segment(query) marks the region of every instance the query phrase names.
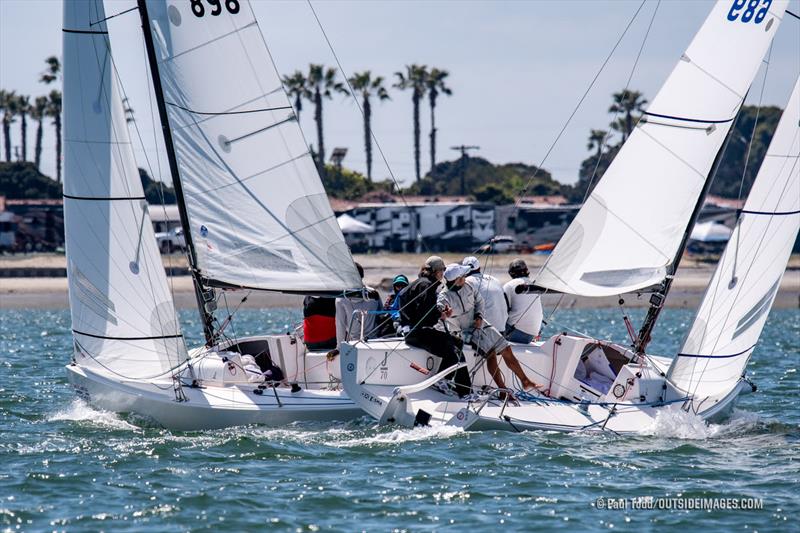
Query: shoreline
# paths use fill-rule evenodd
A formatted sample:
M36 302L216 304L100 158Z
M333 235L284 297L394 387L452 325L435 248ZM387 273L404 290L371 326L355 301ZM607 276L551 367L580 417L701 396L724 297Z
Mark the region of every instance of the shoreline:
M0 277L0 309L68 309L67 279L63 277ZM403 273L413 280L426 254L369 254L354 257L365 268L365 284L379 289L385 295L395 274ZM667 308L696 308L702 298L716 264L687 260L679 270L666 303ZM774 304L774 308L793 309L800 307L800 257L794 255L785 274ZM242 307L253 309L302 307L302 296L268 292L250 291L247 300ZM29 256L21 258L0 258L0 268L66 268L64 255L48 255L43 257ZM168 276L177 308L192 308L196 305L190 276ZM605 308L618 306L618 297L588 298L564 295L559 308ZM503 283L510 279L504 268L516 255L483 256L483 270L495 276ZM644 307L648 305L649 295L624 295L625 307ZM176 255L164 257L165 267L174 269L185 265L185 258ZM524 258L533 272L543 264L547 256L532 255ZM561 299L562 295L545 295L543 301L544 307L552 307ZM462 259L461 254L442 254L447 263ZM232 305L238 300L237 294L248 294L243 291L227 298Z

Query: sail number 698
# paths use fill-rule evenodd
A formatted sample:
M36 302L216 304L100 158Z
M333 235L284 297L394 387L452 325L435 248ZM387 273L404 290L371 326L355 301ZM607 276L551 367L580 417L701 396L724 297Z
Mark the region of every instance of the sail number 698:
M206 11L203 0L190 0L191 10L196 17L203 17ZM208 12L213 16L217 16L221 14L222 10L222 0L205 0L212 9ZM240 9L240 5L238 0L224 0L225 7L228 12L233 15L238 13Z
M747 23L752 20L755 24L760 24L766 16L773 0L734 0L732 5L727 15L728 21L734 21L739 20L743 23Z

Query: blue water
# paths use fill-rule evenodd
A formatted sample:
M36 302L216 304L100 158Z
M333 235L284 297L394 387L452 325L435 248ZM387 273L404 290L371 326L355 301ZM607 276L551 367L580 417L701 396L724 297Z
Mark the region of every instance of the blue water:
M748 371L760 391L743 399L731 422L707 426L681 413L663 418L652 436L629 437L540 433L464 433L456 430L376 428L367 418L350 423L300 424L280 429L253 427L186 433L139 426L137 420L97 411L76 400L65 379L64 366L70 355L69 313L65 311L13 310L0 313L0 529L27 531L62 530L74 531L289 530L433 530L458 531L477 526L515 530L622 529L681 531L797 531L800 508L800 424L798 367L800 363L800 313L796 310L773 311ZM762 510L600 510L593 504L597 498L626 498L642 496L688 498L762 498ZM617 310L570 310L559 313L559 323L624 341L624 328ZM285 330L298 319L298 312L285 310L244 311L238 314L237 334ZM652 348L655 353L674 353L692 314L669 309L663 316ZM182 313L188 336L197 339L200 332L193 312Z

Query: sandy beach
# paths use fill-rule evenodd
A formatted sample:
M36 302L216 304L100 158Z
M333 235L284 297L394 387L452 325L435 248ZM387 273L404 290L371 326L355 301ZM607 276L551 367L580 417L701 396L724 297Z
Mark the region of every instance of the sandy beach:
M24 308L57 309L68 307L67 281L65 277L27 277L23 278L0 278L0 308ZM403 273L413 279L426 256L421 254L367 254L354 257L365 268L365 283L386 292L389 288L390 280L397 274ZM715 263L686 259L679 271L667 302L668 307L693 308L697 306L714 269ZM791 260L775 302L775 308L798 308L800 304L800 256L794 255ZM0 268L66 268L66 261L64 255L50 254L35 254L0 257ZM301 306L302 297L277 293L252 291L243 307L256 308ZM187 276L169 277L177 307L189 308L195 305L191 279ZM493 255L481 257L484 270L497 277L504 283L509 279L506 269L509 262L518 256L506 255ZM568 308L578 307L589 308L617 306L617 297L590 299L565 295L559 305ZM185 257L177 254L163 257L165 266L174 268L186 266ZM647 305L648 296L626 295L624 305L634 307ZM546 255L531 255L524 258L533 272L545 262ZM559 295L545 295L544 305L554 305L563 297ZM442 254L446 262L460 261L463 256L459 254ZM234 304L246 293L239 292L229 295L229 303Z

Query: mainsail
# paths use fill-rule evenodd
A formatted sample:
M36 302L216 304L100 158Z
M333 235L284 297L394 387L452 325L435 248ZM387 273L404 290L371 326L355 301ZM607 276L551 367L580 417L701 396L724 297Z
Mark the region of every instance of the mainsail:
M786 0L765 0L742 4L725 0L717 2L705 22L603 177L588 198L537 277L536 285L556 291L594 297L622 294L659 284L667 275L710 170L776 31L787 4Z
M248 1L230 0L213 3L181 1L147 0L146 6L158 60L157 66L184 194L190 230L200 274L208 285L231 286L283 291L334 292L358 288L362 285L305 141Z
M760 335L777 292L800 227L800 80L798 80L782 116L731 238L713 276L698 312L681 350L669 370L668 377L678 388L698 398L721 395L733 389L743 372Z
M83 366L103 369L123 378L155 378L169 375L172 369L186 359L186 351L163 266L155 242L152 225L132 149L112 61L102 0L64 2L63 56L64 76L64 214L70 303L76 360Z

